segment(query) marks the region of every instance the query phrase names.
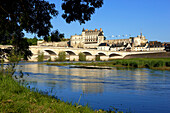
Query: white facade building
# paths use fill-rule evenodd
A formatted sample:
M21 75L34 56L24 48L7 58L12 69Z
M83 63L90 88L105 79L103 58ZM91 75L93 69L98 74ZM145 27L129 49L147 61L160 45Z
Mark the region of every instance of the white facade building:
M77 48L97 48L98 45L104 41L104 34L101 28L99 29L101 30L94 29L96 30L87 30L89 29L84 30L83 28L82 33L81 35L72 35L70 39L70 46Z

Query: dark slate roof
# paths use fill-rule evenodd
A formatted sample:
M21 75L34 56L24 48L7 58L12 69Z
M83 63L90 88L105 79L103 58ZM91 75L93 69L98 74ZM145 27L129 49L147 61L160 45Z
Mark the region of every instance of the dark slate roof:
M146 46L146 42L145 44L142 44L134 47L145 47Z
M117 44L112 44L111 48L112 46L112 48L117 47L123 47L128 46L123 44L124 43L119 43Z
M103 43L99 44L99 46L108 46L110 45L106 43Z
M98 36L104 36L102 32L100 32Z
M164 46L163 43L155 41L150 41L149 43L149 47L163 47Z

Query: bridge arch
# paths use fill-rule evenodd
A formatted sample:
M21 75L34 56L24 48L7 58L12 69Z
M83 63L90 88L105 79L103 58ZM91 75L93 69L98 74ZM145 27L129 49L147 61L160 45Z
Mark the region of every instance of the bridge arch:
M54 51L50 50L43 50L46 52L50 55L57 55Z
M84 51L81 53L83 53L87 56L92 56L92 53L88 52L89 51Z
M114 53L112 53L108 56L110 57L121 56L122 56L122 55Z
M65 52L69 54L67 55L76 55L76 53L70 50L66 50Z
M100 52L96 55L103 56L107 56L105 53L101 52Z

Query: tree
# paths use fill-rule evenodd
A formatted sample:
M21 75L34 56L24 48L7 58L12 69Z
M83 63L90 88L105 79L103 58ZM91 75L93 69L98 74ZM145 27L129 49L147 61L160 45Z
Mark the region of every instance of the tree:
M64 10L64 14L62 16L65 20L66 18L66 22L68 23L72 23L70 22L78 20L80 24L85 23L85 21L87 21L91 19L91 15L95 13L95 8L100 8L103 4L103 0L62 0L65 2L62 5L62 9Z
M29 33L33 33L37 34L38 37L44 37L46 40L49 35L50 30L52 27L51 21L52 17L57 16L58 12L55 8L55 4L52 4L44 0L0 0L0 43L6 43L7 40L13 40L13 45L15 45L16 49L23 47L20 45L16 45L21 41L23 41L24 34L23 33L24 30ZM98 8L102 6L104 0L63 0L62 7L63 11L64 9L64 13L62 16L66 21L68 23L78 20L80 24L91 19L91 15L95 12L95 8ZM27 48L23 50L27 50Z
M59 33L59 32L60 31L56 30L50 34L52 35L48 37L47 41L57 42L62 40L64 38L64 34Z
M86 61L86 55L84 53L81 52L77 55L79 55L79 61Z
M37 45L37 43L38 39L35 37L33 38L26 38L29 45Z
M24 36L23 31L23 30L27 31L25 32L36 33L39 37L42 36L46 37L52 27L50 20L53 17L51 16L55 16L59 13L54 9L55 7L55 5L53 4L49 4L49 2L38 0L1 0L0 3L0 30L1 28L0 35L0 43L1 41L5 42L7 40L11 40L12 38L12 45L13 45L16 52L16 54L20 52L19 51L25 55L29 56L31 55L26 40L23 39ZM27 59L26 57L23 58Z
M60 51L58 55L58 60L61 61L65 61L66 59L66 52L62 51Z

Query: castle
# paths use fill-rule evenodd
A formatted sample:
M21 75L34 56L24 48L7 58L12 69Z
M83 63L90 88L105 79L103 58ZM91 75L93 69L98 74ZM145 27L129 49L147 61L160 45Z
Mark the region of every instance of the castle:
M88 30L87 28L85 31L83 27L82 34L80 35L72 35L70 39L70 46L76 48L97 48L99 44L103 42L104 40L104 34L102 29L100 27L100 30L94 29L96 30Z
M70 46L74 48L85 48L107 50L115 50L113 51L124 50L130 48L134 49L136 47L147 46L147 44L148 40L142 34L142 33L136 37L131 37L128 39L119 39L109 40L105 40L104 33L101 27L100 30L94 29L96 30L87 30L89 29L84 30L84 27L81 34L82 35L72 35L70 39Z
M98 29L92 30L84 29L83 27L82 33L79 35L72 35L70 39L70 41L56 42L52 42L38 41L38 45L41 46L46 46L63 47L81 48L88 49L95 49L99 50L114 51L153 51L157 50L161 51L165 49L165 47L161 45L158 45L150 46L150 42L149 44L148 41L142 33L136 37L132 37L125 39L121 39L105 40L106 38L102 29L101 27L98 31Z

